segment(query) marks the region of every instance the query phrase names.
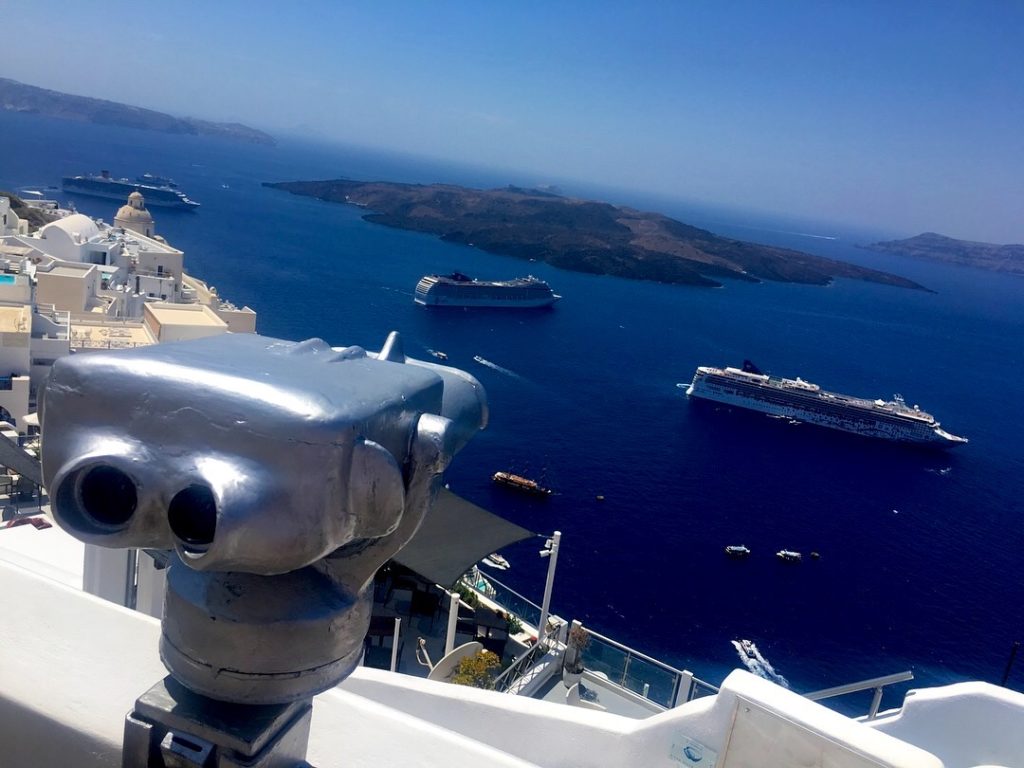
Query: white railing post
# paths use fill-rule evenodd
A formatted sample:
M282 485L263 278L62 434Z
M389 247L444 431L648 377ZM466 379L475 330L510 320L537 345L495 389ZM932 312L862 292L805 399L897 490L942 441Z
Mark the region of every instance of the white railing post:
M693 673L687 670L683 670L677 677L677 686L674 699L671 704L673 708L690 700L692 693L694 682L694 677Z
M459 607L461 600L460 595L456 592L449 592L449 611L446 638L445 647L445 656L454 649Z
M546 548L540 551L541 556L549 558L547 575L539 622L537 643L539 647L544 641L557 563L557 559L561 535L561 531L555 531L551 539L546 542Z
M398 652L399 646L401 617L395 617L394 624L393 641L390 668L391 673L397 671Z

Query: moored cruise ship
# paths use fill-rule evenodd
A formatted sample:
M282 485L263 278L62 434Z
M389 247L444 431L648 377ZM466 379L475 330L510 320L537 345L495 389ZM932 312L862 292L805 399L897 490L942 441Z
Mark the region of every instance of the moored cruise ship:
M864 399L823 390L817 385L798 378L790 379L766 375L749 361L745 361L743 369L732 368L698 367L692 382L686 391L690 396L864 436L914 444L948 447L968 442L965 438L944 431L933 416L916 406L909 407L898 394L890 401Z
M198 208L200 204L192 200L168 181L159 177L150 177L161 184L145 183L138 181L132 181L126 178L118 179L111 177L108 171L104 170L98 175L82 175L62 178L63 191L97 197L122 200L133 191L140 191L149 205L190 209Z
M535 308L549 306L562 297L553 293L547 282L531 276L505 281L480 281L456 272L446 276L429 275L422 278L416 286L414 298L416 303L428 306L513 308Z

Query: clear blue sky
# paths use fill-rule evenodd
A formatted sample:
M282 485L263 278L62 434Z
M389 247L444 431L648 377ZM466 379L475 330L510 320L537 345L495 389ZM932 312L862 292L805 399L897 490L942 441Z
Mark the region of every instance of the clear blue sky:
M19 3L6 9L0 75L39 85L210 119L236 119L273 132L312 134L351 143L641 190L687 199L911 232L927 230L998 242L1024 242L1024 2L911 1L718 2L714 0L663 2L290 2L69 2Z

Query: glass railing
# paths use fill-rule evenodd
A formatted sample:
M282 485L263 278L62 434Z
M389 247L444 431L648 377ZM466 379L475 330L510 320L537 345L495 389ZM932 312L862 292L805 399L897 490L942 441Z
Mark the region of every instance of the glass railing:
M588 671L602 674L612 683L667 709L683 703L693 698L718 692L716 687L697 678L689 673L666 664L591 630L587 629L589 640L582 653L583 665Z
M588 630L591 639L582 652L583 665L588 671L603 674L611 682L666 708L672 707L682 674L681 672L646 657L618 643Z
M536 627L539 622L542 608L511 588L497 580L493 576L480 574L479 576L469 575L464 580L467 585L496 603L506 611L518 617L523 621Z
M718 693L715 686L591 630L586 629L590 639L582 653L585 670L604 676L611 683L637 695L660 707L671 708L694 698ZM539 625L541 610L539 606L489 574L480 573L478 569L473 569L463 577L463 583L496 603L505 610L535 627ZM529 664L522 657L502 676L507 687Z

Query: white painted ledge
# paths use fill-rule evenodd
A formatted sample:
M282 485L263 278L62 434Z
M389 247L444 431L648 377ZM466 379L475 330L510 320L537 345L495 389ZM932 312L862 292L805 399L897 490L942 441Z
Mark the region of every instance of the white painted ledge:
M0 763L6 768L120 767L124 719L137 697L167 673L158 658L158 621L0 561L0 594L4 595L0 627ZM486 745L337 688L315 699L308 760L320 768L396 765L462 768L527 768L531 764Z
M965 768L977 766L1003 766L1013 768L1024 766L1024 694L982 682L968 682L939 687L909 691L901 709L884 715L868 724L875 729L918 745L937 755L951 768Z
M724 683L721 693L642 720L363 668L335 689L315 698L308 759L318 768L402 765L453 768L524 768L531 766L675 768L698 765L683 758L685 749L697 743L707 757L698 767L733 768L944 768L935 756L742 671L733 672ZM6 768L61 766L88 768L119 765L124 718L138 696L166 674L157 654L159 627L157 620L0 561L0 763Z

